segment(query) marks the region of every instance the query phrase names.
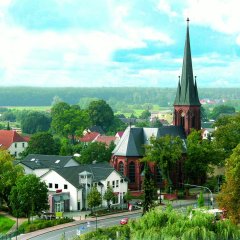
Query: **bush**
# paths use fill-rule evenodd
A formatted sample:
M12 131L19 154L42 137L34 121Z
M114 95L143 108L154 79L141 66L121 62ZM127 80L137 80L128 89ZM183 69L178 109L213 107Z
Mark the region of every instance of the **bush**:
M58 225L70 222L74 221L72 220L74 219L66 218L59 218L61 219L49 220L35 220L31 223L29 225L27 221L22 224L19 228L19 231L26 233L34 231L41 229Z

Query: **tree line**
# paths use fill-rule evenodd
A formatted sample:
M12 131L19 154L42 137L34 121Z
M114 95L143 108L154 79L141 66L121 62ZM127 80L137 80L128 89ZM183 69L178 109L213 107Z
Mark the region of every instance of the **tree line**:
M76 104L80 102L83 104L90 99L102 99L108 102L114 109L119 108L120 104L143 104L147 103L152 104L156 104L162 106L172 106L176 93L176 88L129 88L125 87L117 88L109 88L105 87L101 88L50 88L28 87L0 87L0 94L1 106L50 106L56 97L70 104ZM204 98L215 99L240 100L240 91L236 88L213 88L199 88L199 95L200 99Z

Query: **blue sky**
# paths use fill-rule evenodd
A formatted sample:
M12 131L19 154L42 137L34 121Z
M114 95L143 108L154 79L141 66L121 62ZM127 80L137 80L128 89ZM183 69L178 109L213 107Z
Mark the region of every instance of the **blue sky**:
M176 87L181 70L186 28L186 18L190 17L190 33L194 73L197 77L198 87L240 87L240 18L238 0L98 0L0 0L0 86L82 87Z

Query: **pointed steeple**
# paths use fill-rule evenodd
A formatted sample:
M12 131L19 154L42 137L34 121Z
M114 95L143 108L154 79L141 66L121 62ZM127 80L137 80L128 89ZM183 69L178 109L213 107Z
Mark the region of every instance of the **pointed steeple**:
M197 86L196 83L194 85L193 72L192 64L191 51L190 45L189 24L189 17L187 20L187 28L185 44L184 54L181 79L180 87L180 89L178 85L178 88L174 105L192 105L199 106L201 105L198 96Z

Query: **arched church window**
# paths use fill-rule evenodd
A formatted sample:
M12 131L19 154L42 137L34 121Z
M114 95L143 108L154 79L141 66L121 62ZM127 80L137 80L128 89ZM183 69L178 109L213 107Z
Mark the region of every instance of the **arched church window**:
M135 163L133 162L132 161L129 165L129 177L130 183L134 183L135 181Z
M119 171L123 176L124 174L124 166L123 162L120 162L119 165Z
M183 126L184 128L185 122L185 113L183 111L180 116L181 116L181 126Z

